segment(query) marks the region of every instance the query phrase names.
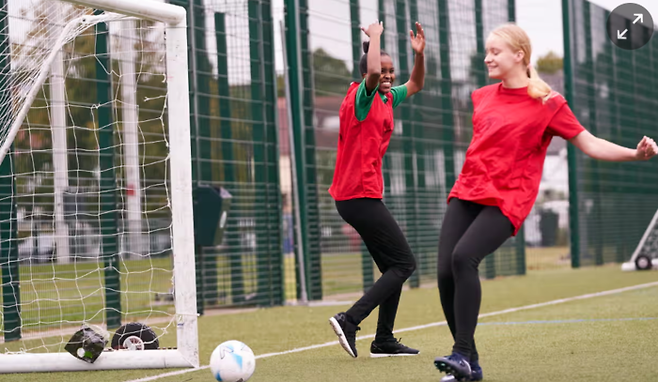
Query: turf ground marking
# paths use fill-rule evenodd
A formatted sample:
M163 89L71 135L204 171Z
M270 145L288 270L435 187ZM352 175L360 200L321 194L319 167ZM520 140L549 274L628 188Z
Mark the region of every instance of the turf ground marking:
M625 292L658 286L658 282L652 282L643 284L577 296L553 300L546 302L511 308L479 315L479 319L483 318L500 315L549 306L575 301L617 294ZM325 342L326 343L297 348L280 352L267 353L256 356L256 359L260 359L312 350L332 346L339 345L338 341ZM144 378L126 381L127 382L145 382L154 381L163 378L180 375L210 368L206 365L198 368L187 369L160 374ZM395 330L396 335L398 333L418 330L447 325L445 321L432 323ZM356 340L370 339L375 337L374 333L369 335L358 336ZM519 324L517 323L487 323L488 325L495 324ZM584 320L562 320L562 322L577 321L579 322ZM560 321L554 321L551 323L557 323ZM537 321L527 321L530 322L539 322ZM547 320L545 323L551 322Z

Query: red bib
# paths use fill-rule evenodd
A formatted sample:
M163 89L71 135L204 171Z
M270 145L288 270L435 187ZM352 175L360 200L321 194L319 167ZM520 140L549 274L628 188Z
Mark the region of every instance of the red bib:
M352 83L341 105L339 114L340 122L340 129L336 162L333 180L329 192L336 201L360 198L371 198L382 199L383 193L382 159L388 147L393 129L393 98L390 93L386 95L388 101L384 103L379 94L375 94L369 113L364 121L359 121L355 115L355 109L356 93L360 83Z

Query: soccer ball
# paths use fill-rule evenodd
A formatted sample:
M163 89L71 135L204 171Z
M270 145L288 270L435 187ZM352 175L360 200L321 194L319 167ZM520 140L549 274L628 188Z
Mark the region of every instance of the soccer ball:
M245 344L236 340L231 340L223 343L216 347L210 358L210 367L212 374L217 381L228 382L247 382L252 375L255 369L255 357L253 351Z

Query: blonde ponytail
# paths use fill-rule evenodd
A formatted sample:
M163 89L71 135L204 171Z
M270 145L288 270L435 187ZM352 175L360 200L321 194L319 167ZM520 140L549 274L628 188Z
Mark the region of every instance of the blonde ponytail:
M529 37L525 31L517 25L513 23L506 23L493 30L491 34L500 37L511 47L513 51L522 51L524 54L523 63L527 68L527 75L530 80L528 86L528 94L535 99L540 99L545 102L549 99L552 93L551 87L540 78L535 68L530 65L532 52L531 43Z
M552 90L550 86L544 81L540 78L535 68L531 64L528 67L528 74L529 80L528 89L528 93L532 98L537 99L542 99L543 102L546 102L550 97Z

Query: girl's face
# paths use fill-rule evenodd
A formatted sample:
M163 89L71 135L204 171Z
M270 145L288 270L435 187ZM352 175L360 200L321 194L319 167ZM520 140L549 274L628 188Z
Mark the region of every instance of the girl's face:
M379 82L380 82L379 86L378 91L383 94L389 93L396 78L393 63L391 57L386 55L381 55L381 74ZM366 75L364 73L363 77L364 79Z
M380 80L379 91L384 94L388 93L391 89L396 77L392 60L390 56L381 56L381 73Z
M523 70L523 63L524 53L521 51L513 52L510 46L504 40L497 36L492 34L487 40L485 48L486 48L486 52L485 63L488 69L488 73L490 78L502 80L510 76L511 73L519 69Z

